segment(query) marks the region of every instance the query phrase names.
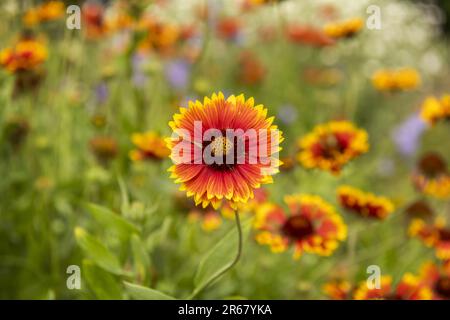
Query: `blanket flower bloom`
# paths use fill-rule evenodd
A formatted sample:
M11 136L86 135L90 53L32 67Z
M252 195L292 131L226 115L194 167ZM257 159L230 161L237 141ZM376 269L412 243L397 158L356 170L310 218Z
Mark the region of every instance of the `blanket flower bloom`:
M445 265L439 266L431 262L425 262L421 267L418 277L421 285L426 287L430 292L431 297L428 299L439 300L446 300L450 299L450 272L449 268Z
M420 115L423 120L431 125L435 125L438 121L445 120L450 121L450 94L448 94L443 96L440 100L434 97L428 97L424 102L422 106L421 113Z
M360 18L353 18L343 21L339 22L335 22L325 25L324 30L325 34L330 37L336 39L346 38L350 38L356 35L362 29L364 25L364 21Z
M360 216L365 217L382 220L394 211L394 204L387 198L368 193L353 187L345 185L342 186L337 189L337 198L342 207Z
M281 163L278 159L278 154L281 149L279 145L283 140L282 134L273 123L274 117L267 117L267 109L262 105L255 105L253 98L245 99L243 95L225 98L223 93L213 94L211 98L205 97L203 103L199 101L194 102L190 101L188 108L180 108L180 114L175 114L173 120L168 123L173 131L172 137L166 140L171 153L170 157L175 164L168 169L175 182L181 184L180 190L185 191L188 197L193 197L197 206L201 204L204 208L211 204L216 210L223 201L228 202L235 210L238 203L245 203L254 197L254 189L258 189L262 185L273 181L272 176L278 172Z
M333 121L328 123L316 126L313 131L302 138L298 141L298 145L301 149L297 156L298 161L306 168L317 168L328 171L334 174L339 174L343 166L351 160L360 155L367 152L369 148L367 132L361 129L356 128L353 124L347 121Z
M352 290L352 286L350 282L346 280L342 279L332 279L324 284L322 288L323 291L326 296L333 300L348 300L350 296Z
M374 287L370 288L366 281L361 282L354 292L353 297L356 300L381 300L379 299L388 300L428 300L432 298L431 290L426 286L424 286L420 278L409 273L405 273L395 288L393 285L393 281L391 276L382 276L380 280L380 287L378 288Z
M417 190L418 190L424 194L441 199L446 199L450 198L450 175L447 169L447 165L444 159L438 153L427 153L420 159L416 168L412 175L412 181Z
M421 240L426 246L435 248L434 249L437 257L442 260L450 260L450 228L446 226L444 219L440 218L436 218L434 223L429 223L421 219L413 219L410 224L408 232L411 237L415 237Z
M0 66L1 66L11 73L16 73L21 71L25 71L32 70L39 66L46 60L47 56L47 49L45 45L41 42L37 40L30 38L24 38L20 40L12 47L7 48L0 51Z
M286 251L290 245L294 245L294 258L299 258L304 252L324 256L330 256L347 236L347 228L340 215L336 213L333 207L318 196L297 194L285 196L285 200L290 212L286 212L279 206L272 203L268 203L260 206L256 214L254 225L258 232L256 236L256 241L260 244L269 246L272 252L276 253Z
M416 88L420 85L421 81L420 75L415 69L409 68L403 68L396 70L380 70L374 73L372 77L372 83L375 88L380 91L403 91L412 90Z
M44 22L56 20L64 17L65 13L65 6L64 2L60 1L48 1L36 7L30 9L26 11L23 19L24 25L31 26Z
M131 136L132 143L138 148L130 151L129 155L130 159L134 161L147 160L158 160L166 158L170 155L170 150L167 148L165 140L156 133L151 131L143 133L136 133Z

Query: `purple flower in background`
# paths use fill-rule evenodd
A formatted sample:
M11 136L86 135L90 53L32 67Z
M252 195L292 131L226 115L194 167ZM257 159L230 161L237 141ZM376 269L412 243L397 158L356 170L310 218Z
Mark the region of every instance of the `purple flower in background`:
M144 73L143 68L144 70L144 65L146 62L146 56L138 53L133 55L131 60L132 66L132 81L135 86L139 88L141 88L145 86L148 80L148 76Z
M109 94L109 90L107 84L104 82L100 82L95 88L95 95L96 101L98 104L102 104L106 102L108 98Z
M298 113L295 107L291 105L284 105L279 108L278 114L278 118L285 124L291 124L296 121L298 114Z
M182 59L179 59L168 62L166 66L165 73L167 79L172 87L178 90L183 90L187 87L189 79L190 71L190 66L188 62Z
M408 157L414 155L419 145L420 139L422 134L426 128L426 125L419 116L418 114L414 114L408 118L395 129L392 136L398 150L401 154Z

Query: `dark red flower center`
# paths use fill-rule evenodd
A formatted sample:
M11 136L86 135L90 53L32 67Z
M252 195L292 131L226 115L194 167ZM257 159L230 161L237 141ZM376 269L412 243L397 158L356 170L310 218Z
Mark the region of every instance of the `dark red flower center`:
M347 134L329 134L322 137L319 142L320 147L321 151L321 156L325 158L331 159L335 158L337 154L341 154L344 153L348 146L350 141L350 136Z
M442 241L450 241L450 230L448 229L439 229L439 239Z
M450 278L445 276L439 278L435 285L435 291L441 296L445 298L450 299Z
M282 233L288 237L296 240L300 240L306 238L314 233L314 226L310 220L302 216L298 215L293 216L289 217L282 227Z
M445 162L440 155L432 153L430 153L422 158L419 163L419 168L421 172L425 175L430 178L434 178L446 172L447 168L446 169L446 164Z

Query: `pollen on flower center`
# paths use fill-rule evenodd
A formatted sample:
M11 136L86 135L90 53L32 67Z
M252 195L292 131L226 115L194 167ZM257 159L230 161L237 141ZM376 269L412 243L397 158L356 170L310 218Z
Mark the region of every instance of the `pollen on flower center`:
M214 156L220 156L227 155L230 150L232 149L233 145L231 141L225 137L216 137L211 143L211 152L212 152Z
M284 224L282 227L282 232L287 236L291 238L299 240L305 238L310 235L314 234L314 228L312 222L305 218L299 215L295 215L290 217Z

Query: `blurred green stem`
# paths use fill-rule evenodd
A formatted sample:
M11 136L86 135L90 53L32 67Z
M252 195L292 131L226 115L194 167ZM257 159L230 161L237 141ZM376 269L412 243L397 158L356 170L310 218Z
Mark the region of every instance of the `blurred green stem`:
M211 279L203 288L207 287L216 280L226 273L236 265L240 258L242 253L243 236L242 235L242 228L240 220L239 213L236 211L234 211L236 224L238 235L238 250L236 255L234 259L230 265L221 272ZM186 299L190 300L194 298L200 291L195 291Z

